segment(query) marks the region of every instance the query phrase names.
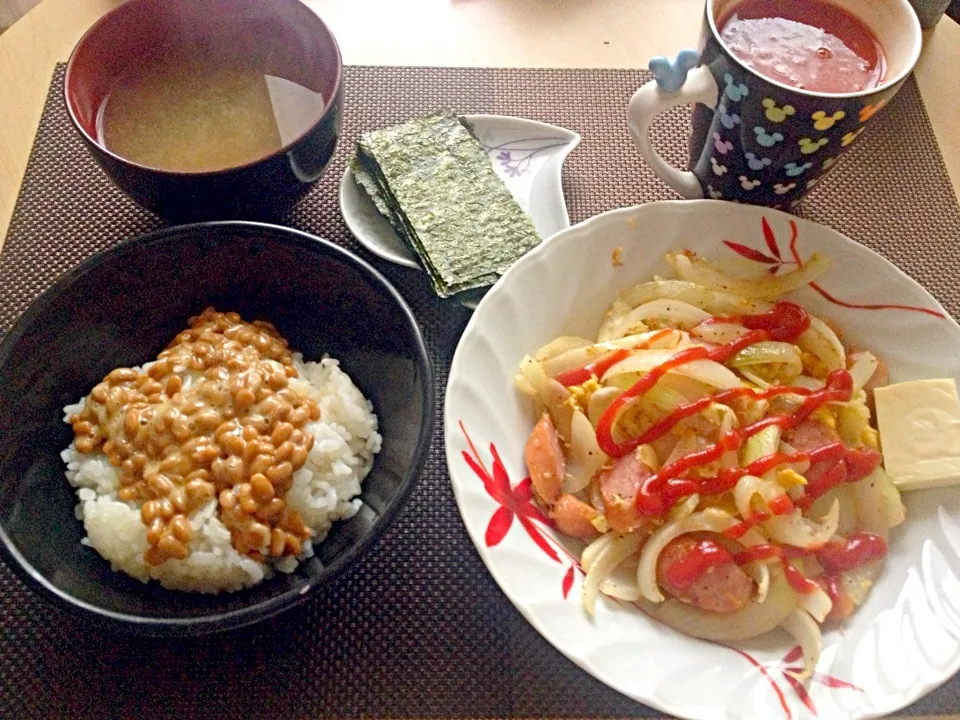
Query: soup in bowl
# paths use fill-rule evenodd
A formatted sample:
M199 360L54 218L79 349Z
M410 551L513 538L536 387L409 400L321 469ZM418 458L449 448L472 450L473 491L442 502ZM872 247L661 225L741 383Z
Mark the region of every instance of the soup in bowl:
M342 102L342 63L337 43L323 21L298 0L201 0L185 3L158 0L132 0L103 17L80 39L67 66L64 93L69 116L98 163L113 181L137 202L170 218L258 216L296 202L323 173L337 143Z

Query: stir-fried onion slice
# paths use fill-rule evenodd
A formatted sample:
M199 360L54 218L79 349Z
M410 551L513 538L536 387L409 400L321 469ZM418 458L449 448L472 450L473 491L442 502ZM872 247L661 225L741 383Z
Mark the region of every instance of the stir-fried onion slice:
M871 378L874 374L879 364L877 358L871 353L865 351L856 355L856 359L853 362L849 370L853 383L854 392L860 390Z
M548 376L555 377L561 373L583 367L617 350L629 350L642 346L657 349L675 349L686 334L676 330L668 331L646 332L618 338L607 342L595 343L571 349L556 355L543 362L543 368Z
M791 514L774 516L762 523L762 527L774 542L806 549L817 549L823 546L836 532L839 520L839 503L835 500L824 519L818 523L804 516L800 510L796 508Z
M713 361L704 359L691 361L671 370L669 372L697 380L717 389L729 389L738 387L742 384L736 374L721 364ZM666 362L676 353L672 350L643 350L635 353L610 368L604 375L605 381L624 374L646 373Z
M787 615L781 623L782 627L795 639L802 649L804 661L804 666L800 673L792 673L797 680L802 681L811 676L819 660L822 647L822 636L819 626L815 620L807 611L798 608Z
M639 607L655 619L679 631L691 636L714 641L734 641L748 639L770 631L779 626L797 607L797 595L788 584L781 569L775 565L770 568L769 590L764 602L750 602L741 610L731 613L719 613L708 611L672 598L660 603L650 601L643 597L636 601Z
M797 339L796 344L802 351L810 353L818 358L823 365L825 372L846 368L846 355L842 344L834 331L824 322L818 318L811 315L809 328Z
M608 460L608 456L602 451L597 442L595 430L589 419L581 411L577 410L573 414L571 422L571 441L568 449L566 466L567 472L564 481L564 491L568 493L576 493L584 489L590 482L593 477L603 466Z
M516 382L519 389L523 392L534 395L541 406L549 412L558 432L565 442L571 442L571 424L575 407L570 401L570 393L568 389L545 373L542 364L528 356L521 361L519 374Z
M588 614L593 615L596 601L603 583L623 561L638 551L644 540L640 534L631 534L620 537L615 535L613 540L598 552L584 578L582 590L584 606Z
M621 292L607 312L599 332L599 341L611 340L622 321L633 309L656 299L665 299L682 301L714 315L756 314L768 310L770 305L761 301L755 301L730 293L717 292L701 284L679 280L656 280L630 287Z
M692 251L687 250L668 254L666 258L680 279L701 285L713 290L741 296L747 298L770 299L791 293L814 281L826 272L830 264L829 259L818 253L812 254L803 267L782 275L774 276L766 275L748 278L732 276Z
M733 492L733 496L739 515L745 519L751 518L757 511L769 514L769 507L773 502L787 494L782 486L778 483L750 475L746 475L738 480Z
M660 325L665 324L685 330L689 330L712 316L707 312L696 306L681 300L660 298L645 303L635 308L625 315L611 331L614 338L618 338L638 331L646 330L651 321L655 321Z
M566 352L577 349L593 345L594 341L585 338L574 336L560 336L539 349L534 356L536 360L542 363Z

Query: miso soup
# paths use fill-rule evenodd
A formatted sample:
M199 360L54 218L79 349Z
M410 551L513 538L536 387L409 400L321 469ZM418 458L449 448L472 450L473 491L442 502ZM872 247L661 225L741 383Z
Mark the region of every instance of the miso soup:
M115 154L139 164L176 172L205 172L240 166L270 155L295 140L317 120L325 105L321 94L288 79L267 73L264 58L238 57L210 45L185 43L169 47L133 65L114 85L100 108L97 120L98 141Z

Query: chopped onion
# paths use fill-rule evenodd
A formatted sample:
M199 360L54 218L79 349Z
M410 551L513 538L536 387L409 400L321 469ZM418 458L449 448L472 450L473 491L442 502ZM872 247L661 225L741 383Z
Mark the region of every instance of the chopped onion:
M803 516L799 508L787 515L774 516L763 522L762 526L772 540L782 544L787 544L806 549L816 549L821 547L836 533L839 517L839 502L834 502L825 518L819 523Z
M569 402L570 394L569 390L555 380L547 376L541 363L528 356L521 362L520 372L525 382L536 392L537 396L550 415L558 432L565 442L569 443L571 439L571 425L574 408L573 404Z
M873 473L851 485L857 509L859 529L886 539L889 529L905 521L905 511L899 492L886 472L881 468L877 468Z
M733 492L734 501L741 516L745 519L749 518L756 513L753 501L755 497L759 497L763 506L762 511L768 512L770 503L784 496L785 492L782 486L775 482L766 480L755 476L745 475L738 480Z
M576 493L584 489L589 483L593 477L608 460L608 456L602 451L597 442L595 430L589 419L581 411L577 410L573 414L571 422L571 440L567 456L566 473L563 485L565 493Z
M757 592L753 602L760 603L764 603L769 592L770 580L770 574L769 563L753 562L744 566L743 569L755 582L757 586Z
M685 334L675 330L658 335L660 331L654 333L650 332L632 335L605 342L592 344L568 350L551 358L543 363L544 372L551 377L555 377L560 374L567 371L581 368L617 350L630 349L649 343L649 347L668 349L677 348Z
M876 578L879 574L882 566L882 562L876 561L858 567L841 575L841 591L856 606L861 605L865 599Z
M712 387L725 390L741 386L741 382L733 372L721 364L713 361L704 359L691 361L669 371L669 372L689 377L702 382ZM604 381L622 374L645 373L650 371L667 361L676 353L671 350L642 350L636 352L609 369L604 376Z
M590 616L594 614L595 603L602 584L618 566L624 560L638 551L646 538L638 534L631 534L622 537L617 536L599 552L586 573L583 583L582 590L584 606Z
M791 343L772 341L763 341L752 345L742 350L729 361L730 366L740 369L749 368L754 374L758 374L758 366L778 366L770 369L769 377L775 377L783 384L790 384L792 380L801 374L803 369L799 348Z
M741 452L741 462L744 467L748 466L757 460L761 458L776 454L780 442L781 430L780 426L772 425L750 436L745 443Z
M581 566L585 572L589 572L600 553L612 543L617 536L613 533L606 533L590 543L584 549L581 554Z
M593 345L595 341L575 336L561 336L540 348L535 355L535 359L542 363L568 351Z
M613 598L627 602L635 602L641 598L640 591L636 584L635 577L628 577L626 573L617 573L616 576L607 577L601 585L600 590L603 594Z
M753 601L735 613L719 613L708 611L672 598L664 602L652 602L643 597L636 601L641 608L655 619L687 635L714 641L734 641L748 639L768 632L779 626L797 608L797 595L788 584L778 564L770 569L769 589L764 602Z
M877 358L869 352L864 351L856 354L855 358L849 370L853 383L854 391L860 390L871 378L874 374L879 364Z
M599 340L604 341L612 339L623 318L635 308L656 299L668 299L682 301L715 315L754 314L764 312L770 308L769 304L751 300L729 293L720 293L698 284L681 280L656 280L626 288L612 304L605 317L599 332Z
M653 446L649 444L644 444L639 447L637 452L641 462L653 471L659 470L660 466L658 455Z
M813 354L822 362L828 371L846 369L846 358L843 346L836 334L828 325L818 318L810 315L810 326L796 341L797 346L803 351Z
M679 502L672 508L668 515L668 520L673 521L679 521L691 515L696 509L700 501L699 494L694 494Z
M726 322L713 322L708 324L699 326L691 330L691 334L703 341L719 345L728 343L741 337L750 331L742 325Z
M630 311L611 331L614 338L621 337L641 329L646 331L650 320L657 320L659 326L671 326L685 330L689 330L705 320L711 317L711 314L691 304L675 299L657 299L643 304Z
M620 388L616 387L604 387L591 394L587 406L587 415L593 427L595 428L603 414L610 405L624 391Z
M822 636L819 626L813 617L803 609L796 609L783 620L782 626L798 643L803 651L804 665L803 670L799 673L791 673L797 680L802 681L811 676L819 660L822 647Z
M753 371L749 369L741 368L740 373L746 380L755 385L762 390L768 389L772 384L758 375Z
M803 267L780 276L762 275L749 278L735 277L727 273L694 252L687 250L668 254L666 258L680 279L699 284L720 292L730 293L748 298L774 298L794 292L820 277L829 268L830 262L828 258L818 253L812 254Z
M856 531L859 526L857 504L853 495L853 488L849 485L840 485L817 498L809 508L808 515L815 517L821 517L827 513L834 502L839 502L839 511L837 533L846 536Z
M800 594L799 599L799 606L808 613L819 623L823 623L832 609L833 605L832 601L824 589L817 585L817 589L811 592Z
M823 380L804 375L800 375L793 380L792 384L793 386L810 390L817 390L822 389L825 385Z

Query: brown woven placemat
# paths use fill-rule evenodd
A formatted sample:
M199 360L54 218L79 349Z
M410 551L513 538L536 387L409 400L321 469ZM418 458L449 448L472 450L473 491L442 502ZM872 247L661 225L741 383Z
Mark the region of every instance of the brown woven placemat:
M280 717L351 716L539 717L656 716L655 712L627 699L584 674L543 640L509 604L484 568L459 519L443 458L440 417L428 464L407 508L381 542L333 586L322 590L304 606L258 626L222 635L177 642L97 634L36 597L0 564L0 717ZM524 116L577 130L584 140L565 165L564 187L573 223L615 207L674 197L642 164L629 141L624 115L629 96L649 76L643 71L462 69L349 67L347 71L343 137L330 170L302 204L279 222L322 235L355 251L384 271L410 302L422 326L435 363L439 398L444 390L452 352L469 315L464 309L435 301L423 274L381 262L357 246L339 215L336 187L357 133L444 106L463 113L487 112ZM960 212L915 84L910 80L846 160L805 204L804 212L883 253L923 283L956 316L960 315L960 261L954 247L960 232ZM163 224L117 191L90 160L69 123L60 96L63 67L55 75L0 262L0 330L6 330L23 309L61 273L95 251ZM686 161L687 109L677 109L660 119L655 140L668 159L679 165ZM955 679L905 712L912 714L943 714L960 707L960 684Z

